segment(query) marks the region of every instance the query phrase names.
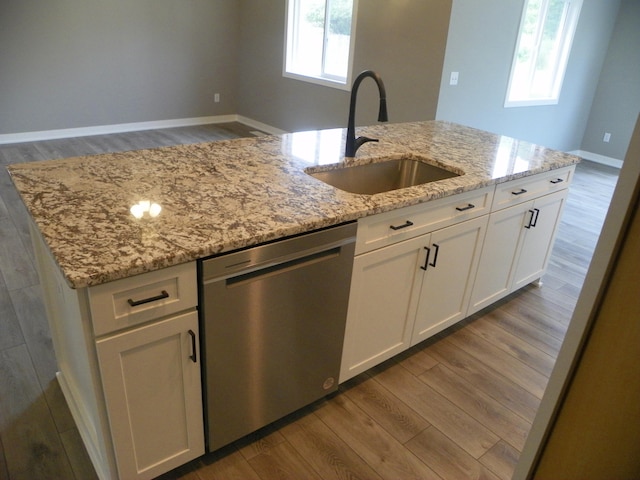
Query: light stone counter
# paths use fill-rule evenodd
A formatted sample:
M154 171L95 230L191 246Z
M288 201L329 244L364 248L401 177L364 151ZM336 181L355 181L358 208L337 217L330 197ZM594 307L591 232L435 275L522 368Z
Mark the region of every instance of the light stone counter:
M344 129L325 130L89 156L12 165L8 168L15 185L69 284L75 288L85 287L328 226L370 215L578 163L578 157L517 140L449 123L432 121L400 124L384 124L358 129L357 134L378 138L380 143L366 143L348 163L367 163L386 156L407 153L425 156L442 165L463 171L464 175L428 184L375 195L357 195L338 190L306 174L303 170L344 162ZM156 216L137 211L138 218L132 214L132 205L158 204L151 210Z

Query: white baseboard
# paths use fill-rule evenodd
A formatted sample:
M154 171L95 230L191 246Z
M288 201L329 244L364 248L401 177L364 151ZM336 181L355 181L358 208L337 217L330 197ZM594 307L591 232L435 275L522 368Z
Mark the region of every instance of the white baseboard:
M623 161L602 155L590 152L579 150L575 150L567 153L579 156L587 160L617 168L621 168L623 164Z
M275 135L281 135L289 132L287 132L271 126L240 115L236 115L235 121L236 121L264 132Z
M66 138L119 133L157 129L210 124L234 122L240 122L267 133L276 134L282 134L287 132L236 114L230 115L200 117L120 124L40 131L9 134L0 134L0 144L18 143Z

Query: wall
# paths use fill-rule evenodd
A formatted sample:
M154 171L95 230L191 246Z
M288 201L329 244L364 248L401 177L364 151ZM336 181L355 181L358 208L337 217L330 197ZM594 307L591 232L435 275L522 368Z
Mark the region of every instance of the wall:
M620 160L624 159L633 130L634 123L640 109L640 47L640 2L636 0L622 0L618 17L598 85L581 146L581 150ZM604 132L611 132L611 141L607 143L603 142Z
M215 115L236 113L236 63L239 7L237 0L60 0L50 1L28 0L2 0L0 15L0 134ZM213 95L216 91L221 94L221 103L214 104Z
M637 266L640 259L640 116L638 116L628 150L586 278L547 386L512 478L518 480L537 478L561 479L640 478L640 458L637 453L640 440L640 405L637 401L640 391L640 367L636 348L640 340L640 297L636 294L640 275Z
M559 104L547 106L503 108L517 34L524 1L502 0L454 0L453 5L437 113L437 118L516 137L562 150L574 150L580 147L596 87L616 18L620 0L584 1L571 55L568 64ZM451 71L460 71L458 86L449 86L448 78Z
M360 0L358 13L354 65L354 74L366 69L378 70L384 81L387 91L390 122L434 119L435 115L451 5L451 0ZM289 131L346 126L350 92L282 77L284 46L286 1L243 0L241 18L238 114ZM373 81L365 80L359 91L357 124L374 124L377 117L377 90Z

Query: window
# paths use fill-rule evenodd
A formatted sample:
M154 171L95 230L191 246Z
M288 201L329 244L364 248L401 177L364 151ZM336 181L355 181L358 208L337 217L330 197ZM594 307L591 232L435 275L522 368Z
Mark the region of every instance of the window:
M354 37L357 0L288 0L287 15L287 29L284 76L302 79L316 83L345 88L350 79L353 44L352 39Z
M541 105L557 104L582 3L582 0L526 0L521 21L510 77L505 107Z

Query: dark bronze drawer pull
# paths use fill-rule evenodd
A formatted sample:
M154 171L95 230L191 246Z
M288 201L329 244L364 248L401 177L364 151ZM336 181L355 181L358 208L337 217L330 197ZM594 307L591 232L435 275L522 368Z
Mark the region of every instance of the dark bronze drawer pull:
M434 243L433 246L434 248L435 246L435 251L434 255L433 262L429 264L430 266L435 267L437 262L439 250L439 245Z
M407 220L404 224L397 226L392 225L389 227L393 230L398 230L409 227L414 225L412 221Z
M430 248L425 246L424 248L427 252L424 265L420 267L422 269L426 271L429 265L430 249Z
M193 354L188 357L195 363L197 363L196 344L196 337L195 333L191 330L188 331L188 332L191 338L192 349L192 353Z
M527 191L527 190L523 188L519 191L515 192L510 192L514 195L520 195L528 192Z
M555 180L550 180L550 183L554 184L558 184L563 182L564 180L561 178L559 178Z
M162 290L160 295L140 300L135 301L131 298L127 300L128 304L132 307L133 307L148 303L167 298L169 297L169 293L167 291L163 290Z
M469 210L475 208L475 205L469 203L466 207L456 207L456 210L461 212L464 211Z

